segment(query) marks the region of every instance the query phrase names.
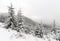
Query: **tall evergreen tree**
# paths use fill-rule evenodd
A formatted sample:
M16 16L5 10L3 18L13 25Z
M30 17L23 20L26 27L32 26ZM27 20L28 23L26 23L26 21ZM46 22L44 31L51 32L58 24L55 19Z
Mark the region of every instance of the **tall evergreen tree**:
M23 20L21 10L21 8L18 12L18 16L17 14L18 18L18 27L20 31L23 27Z
M11 3L11 6L8 7L8 12L10 15L8 22L8 24L6 28L8 29L9 28L13 25L15 26L13 27L17 27L16 22L14 16L14 9Z

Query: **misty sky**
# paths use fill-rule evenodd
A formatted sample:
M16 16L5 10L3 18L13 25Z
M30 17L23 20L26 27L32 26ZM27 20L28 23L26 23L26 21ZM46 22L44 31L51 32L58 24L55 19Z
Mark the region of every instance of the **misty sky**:
M0 0L0 12L7 12L8 8L7 8L10 4L11 2L13 5L13 6L17 12L21 7L22 11L23 15L24 15L36 21L40 21L41 20L47 22L52 22L55 18L56 22L56 23L60 23L60 0Z

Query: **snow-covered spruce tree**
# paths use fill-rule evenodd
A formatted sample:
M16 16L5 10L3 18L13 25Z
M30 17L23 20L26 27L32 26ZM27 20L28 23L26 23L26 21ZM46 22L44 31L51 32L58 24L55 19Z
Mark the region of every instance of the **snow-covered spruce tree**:
M18 12L17 17L18 15L18 21L17 19L18 23L18 25L17 23L18 27L18 32L23 29L23 20L21 10L21 8Z
M43 34L42 27L39 23L39 26L36 28L35 32L35 36L40 37L38 38L43 38Z
M10 16L8 20L8 22L6 28L8 29L9 28L13 28L17 27L17 22L15 21L14 14L14 9L11 3L11 6L8 7L8 13ZM12 27L13 26L15 27Z

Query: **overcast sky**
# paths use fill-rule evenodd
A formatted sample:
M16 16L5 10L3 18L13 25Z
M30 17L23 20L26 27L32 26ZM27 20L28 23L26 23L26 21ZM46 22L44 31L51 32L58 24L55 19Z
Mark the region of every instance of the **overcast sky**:
M14 8L15 8L16 11L20 9L21 8L22 9L22 13L26 16L33 19L33 20L38 21L42 20L48 22L53 21L55 19L57 23L60 23L60 0L0 0L0 12L7 12L8 8L7 8L10 4L11 3L12 3Z

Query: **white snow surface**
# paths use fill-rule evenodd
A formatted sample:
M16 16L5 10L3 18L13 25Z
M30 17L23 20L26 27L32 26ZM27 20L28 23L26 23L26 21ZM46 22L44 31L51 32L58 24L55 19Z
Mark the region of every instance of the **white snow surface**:
M0 41L57 41L54 39L50 37L53 35L48 35L49 37L48 39L46 34L45 36L44 34L44 38L39 38L34 36L30 34L26 34L21 32L22 33L17 33L16 31L12 30L8 29L10 30L8 30L4 28L3 29L4 25L3 23L0 23Z

